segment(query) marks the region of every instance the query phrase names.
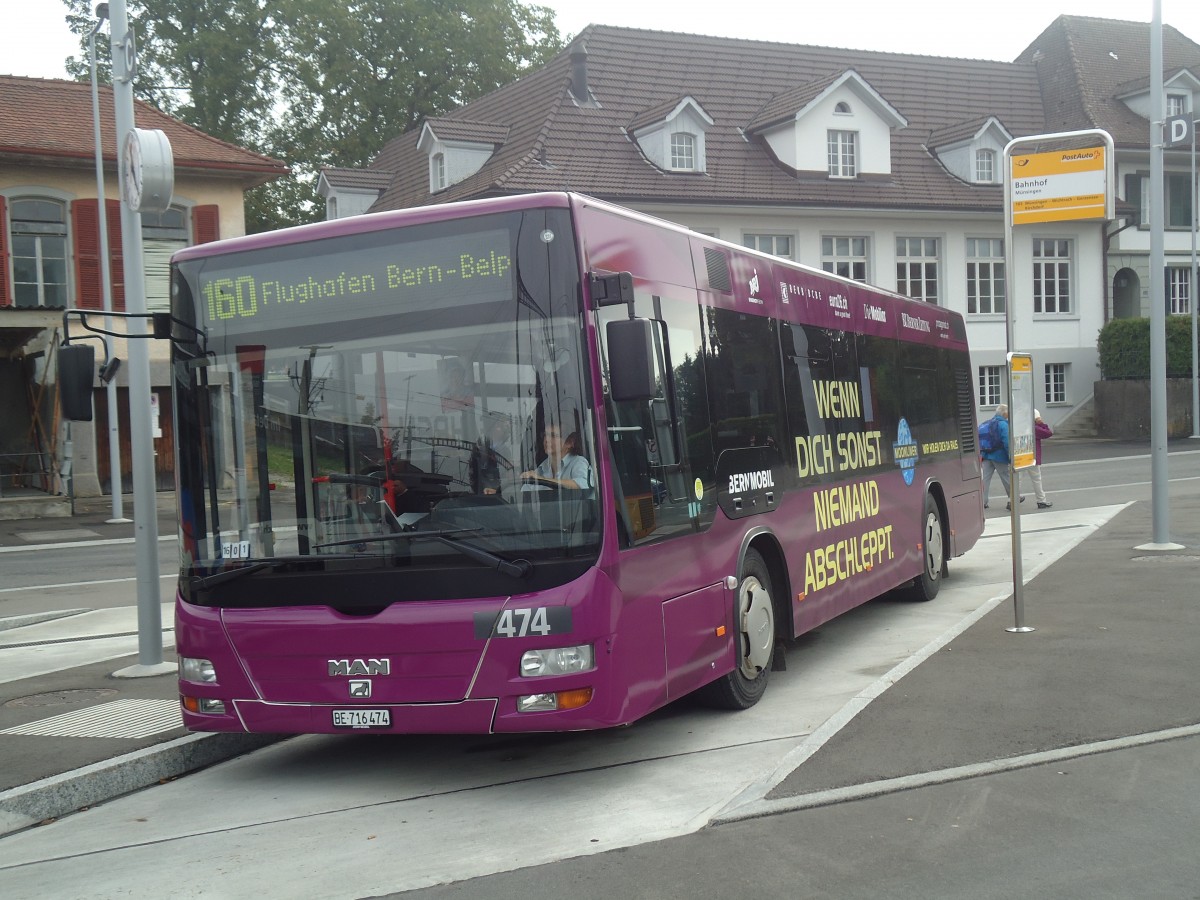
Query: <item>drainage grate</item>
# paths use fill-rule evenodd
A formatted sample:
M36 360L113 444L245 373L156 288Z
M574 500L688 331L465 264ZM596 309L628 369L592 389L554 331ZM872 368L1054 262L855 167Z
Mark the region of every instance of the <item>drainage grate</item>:
M136 740L183 726L177 699L125 699L59 715L3 730L0 734L40 736L123 738Z

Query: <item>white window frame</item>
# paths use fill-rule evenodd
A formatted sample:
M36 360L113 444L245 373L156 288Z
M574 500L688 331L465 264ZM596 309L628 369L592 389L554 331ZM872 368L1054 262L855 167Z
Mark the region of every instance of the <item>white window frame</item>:
M869 257L870 253L870 238L862 235L824 235L821 240L822 244L821 268L825 271L865 283L870 279Z
M1002 393L1004 381L1004 366L1000 365L993 366L980 366L978 370L978 401L980 408L998 406L1002 401Z
M430 159L430 167L431 191L435 192L443 190L447 187L446 174L446 162L444 153L439 152L432 155Z
M785 233L775 233L756 232L743 234L743 246L785 259L794 260L795 235Z
M696 171L696 152L697 142L695 134L687 132L673 132L670 137L670 155L671 169L677 171Z
M1035 315L1048 316L1073 315L1074 269L1074 239L1060 237L1036 238L1032 242L1033 310Z
M1172 93L1168 93L1166 99L1166 116L1174 116L1185 115L1188 111L1188 96L1184 94Z
M73 300L72 259L74 252L71 231L71 208L69 202L59 197L37 193L7 197L8 221L0 221L0 228L7 229L7 244L9 256L11 296L14 308L35 308L70 306ZM13 227L20 220L15 206L24 202L52 204L61 210L61 221L54 223L32 220L29 226L19 230ZM36 281L17 281L16 262L19 258L32 260L36 275ZM46 265L49 260L62 262L63 282L49 282L45 280ZM18 288L28 289L32 284L36 289L36 303L32 306L22 304L18 297ZM18 252L15 239L18 235L33 240L33 257ZM47 303L47 285L61 285L63 300ZM48 254L50 240L61 242L62 256ZM100 216L105 211L98 206Z
M912 299L919 300L937 305L940 298L940 261L941 239L936 237L896 236L896 291Z
M1003 238L968 238L966 240L966 290L968 315L1004 315L1006 308L1006 280Z
M1167 313L1171 315L1190 315L1190 293L1191 271L1190 266L1167 266L1166 290L1167 294Z
M975 179L977 183L994 184L996 180L995 174L996 170L996 151L991 149L978 149L975 153Z
M1047 363L1044 369L1044 394L1047 405L1054 404L1064 404L1068 402L1067 388L1069 369L1069 363Z
M827 150L828 172L830 178L852 179L857 177L857 153L858 133L854 131L829 129L827 133Z

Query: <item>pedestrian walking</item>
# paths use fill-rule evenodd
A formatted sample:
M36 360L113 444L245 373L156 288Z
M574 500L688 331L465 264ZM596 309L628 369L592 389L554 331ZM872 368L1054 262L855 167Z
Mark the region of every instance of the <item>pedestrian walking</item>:
M1053 436L1053 432L1050 426L1043 420L1039 411L1034 409L1035 464L1030 471L1030 476L1033 486L1037 503L1037 508L1042 509L1053 507L1052 502L1048 500L1043 484L1041 468L1042 458L1042 441Z
M1006 496L1011 496L1009 472L1010 464L1010 432L1008 418L1008 408L1006 404L999 404L993 417L982 424L979 429L979 441L982 463L984 509L988 508L990 485L993 474L999 474ZM1011 510L1011 501L1007 507Z

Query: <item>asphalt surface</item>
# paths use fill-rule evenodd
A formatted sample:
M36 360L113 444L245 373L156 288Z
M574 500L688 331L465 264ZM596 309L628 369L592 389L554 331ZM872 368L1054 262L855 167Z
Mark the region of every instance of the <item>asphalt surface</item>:
M538 897L574 883L580 896L721 897L747 893L770 897L1200 897L1200 779L1200 652L1200 497L1171 498L1171 535L1181 551L1141 551L1152 529L1150 503L1136 502L1024 586L1025 622L1036 630L1014 635L1012 601L992 610L874 699L757 802L739 804L690 836L554 863L413 892L438 897ZM27 733L49 718L119 700L173 702L174 675L115 680L111 673L138 660L131 656L0 684L0 834L16 831L252 749L270 736L187 735L179 725L141 737ZM111 535L126 525L105 525L107 506L66 519L0 523L0 546L10 546L26 533L48 542L54 528L73 541L81 528ZM28 646L31 623L0 620L0 641ZM1069 454L1080 459L1120 455L1110 443L1075 444ZM160 503L162 534L173 530L171 505ZM653 872L686 872L686 879L646 879Z

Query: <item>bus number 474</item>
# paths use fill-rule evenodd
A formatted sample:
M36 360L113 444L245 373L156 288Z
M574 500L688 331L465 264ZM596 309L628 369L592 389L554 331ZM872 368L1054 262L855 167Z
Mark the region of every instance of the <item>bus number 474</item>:
M571 611L568 607L505 608L496 616L490 613L476 613L474 619L475 637L485 639L490 637L513 638L568 633L571 629Z

